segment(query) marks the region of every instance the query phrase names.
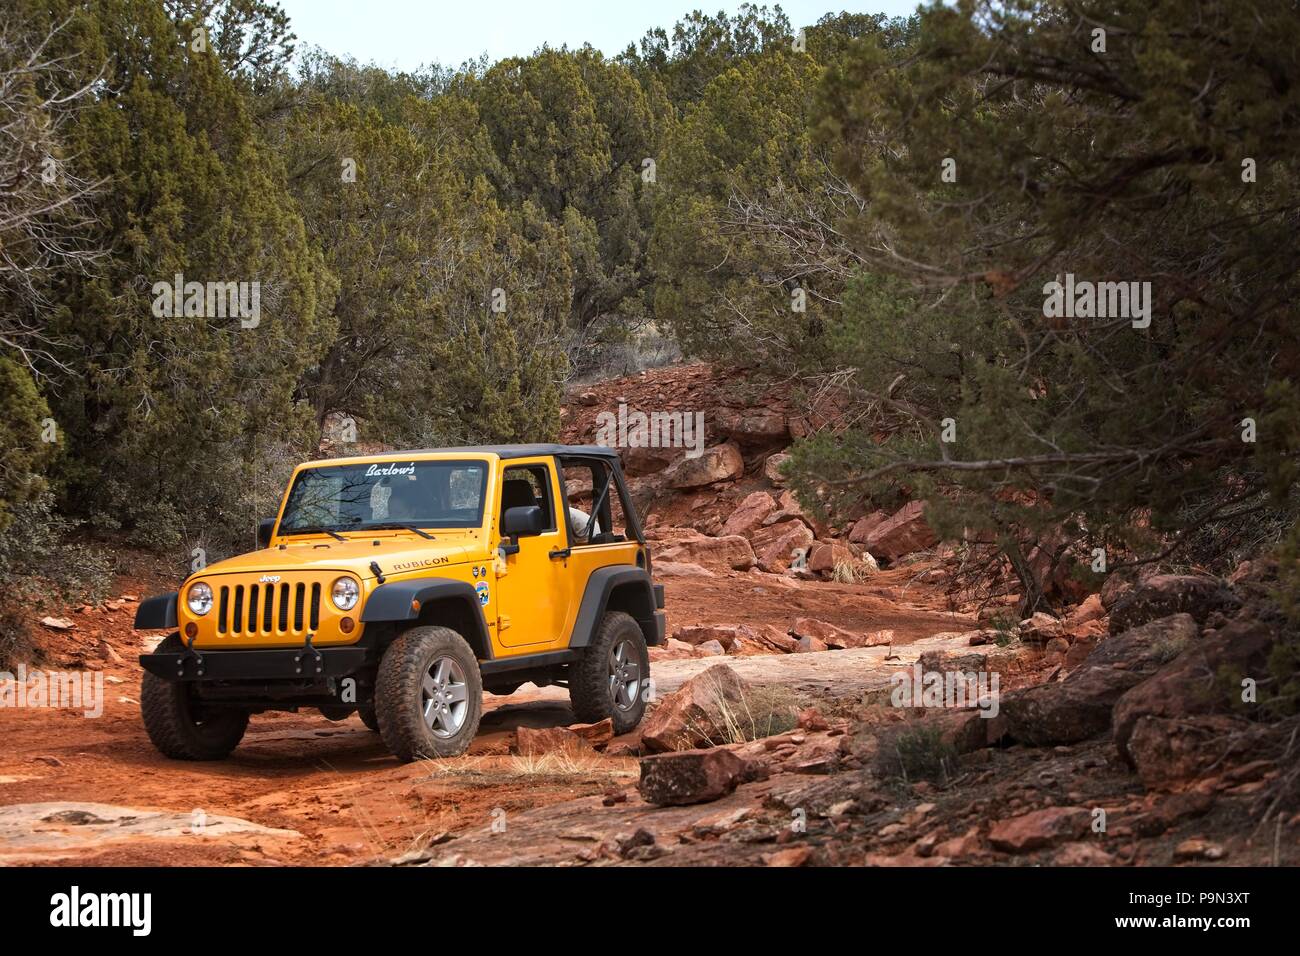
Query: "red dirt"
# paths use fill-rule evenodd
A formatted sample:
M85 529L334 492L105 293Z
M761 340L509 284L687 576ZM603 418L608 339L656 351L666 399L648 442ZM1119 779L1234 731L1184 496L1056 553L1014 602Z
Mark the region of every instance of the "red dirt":
M0 757L0 805L61 801L90 802L240 817L264 826L297 830L302 839L193 837L106 844L70 855L45 856L44 861L114 865L283 864L339 864L397 855L444 830L460 832L489 826L502 809L508 814L602 792L611 785L635 782L635 761L603 757L598 766L574 773L535 772L508 752L515 726L560 726L573 721L563 702L488 697L482 729L468 757L458 763L400 765L355 717L333 724L314 712L256 715L243 743L228 760L204 765L170 761L157 754L145 735L138 712L141 635L131 629L135 604L127 601L117 610L70 611L75 630L43 631L47 669L100 668L105 676L103 716L92 720L68 709L0 709L0 731L7 743ZM812 616L858 630L893 628L899 644L938 632L968 629L971 621L944 612L937 593L907 587L908 571L899 569L860 585L808 582L785 588L768 576L736 573L709 578L665 578L670 627L705 623L791 624L796 617ZM116 594L153 594L176 585L152 576L120 579ZM109 644L123 660L119 664L103 659L100 642Z

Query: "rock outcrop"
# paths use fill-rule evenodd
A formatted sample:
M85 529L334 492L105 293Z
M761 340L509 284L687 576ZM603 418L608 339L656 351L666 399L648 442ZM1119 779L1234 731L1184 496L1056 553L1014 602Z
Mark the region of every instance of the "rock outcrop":
M1261 675L1267 672L1269 653L1276 638L1276 631L1266 623L1257 620L1231 621L1221 630L1188 647L1144 681L1119 697L1113 711L1114 738L1121 757L1133 763L1129 742L1137 722L1144 717L1175 718L1206 715L1227 710L1231 699L1228 693L1239 694L1240 687L1223 687L1221 675Z
M1108 639L1097 646L1081 665L1060 682L1045 683L1004 694L1001 701L1001 710L1009 736L1019 742L1037 745L1067 744L1089 739L1110 729L1113 708L1122 695L1142 682L1184 650L1199 635L1199 628L1190 615L1180 614L1155 621Z
M1215 611L1229 613L1240 607L1240 600L1220 579L1206 575L1155 575L1144 580L1116 600L1110 611L1110 631L1114 635L1156 619L1179 613L1189 613L1197 622L1203 622Z

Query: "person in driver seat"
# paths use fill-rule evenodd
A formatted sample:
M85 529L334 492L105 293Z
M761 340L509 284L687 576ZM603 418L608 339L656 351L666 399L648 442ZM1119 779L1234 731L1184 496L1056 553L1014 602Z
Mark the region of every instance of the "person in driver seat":
M399 480L392 485L391 492L387 505L387 512L388 520L401 521L412 521L423 517L418 486L417 482Z
M577 543L588 543L591 539L584 536L591 515L571 505L568 510L571 537ZM592 523L591 538L598 536L601 532L598 519Z

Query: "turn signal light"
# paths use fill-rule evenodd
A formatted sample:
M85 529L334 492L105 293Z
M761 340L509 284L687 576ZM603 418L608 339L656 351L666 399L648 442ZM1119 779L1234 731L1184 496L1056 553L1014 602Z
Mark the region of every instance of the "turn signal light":
M340 628L343 633L351 633L356 623L349 617L342 617L339 623Z
M185 635L191 639L197 637L198 629L196 622L190 621L185 626Z

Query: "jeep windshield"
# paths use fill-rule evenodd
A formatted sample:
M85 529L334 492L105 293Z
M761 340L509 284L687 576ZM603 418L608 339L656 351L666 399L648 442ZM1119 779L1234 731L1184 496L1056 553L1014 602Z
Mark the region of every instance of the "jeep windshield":
M409 528L455 529L481 526L487 479L487 462L478 460L390 461L308 468L298 472L291 489L277 532L282 535L321 533Z

